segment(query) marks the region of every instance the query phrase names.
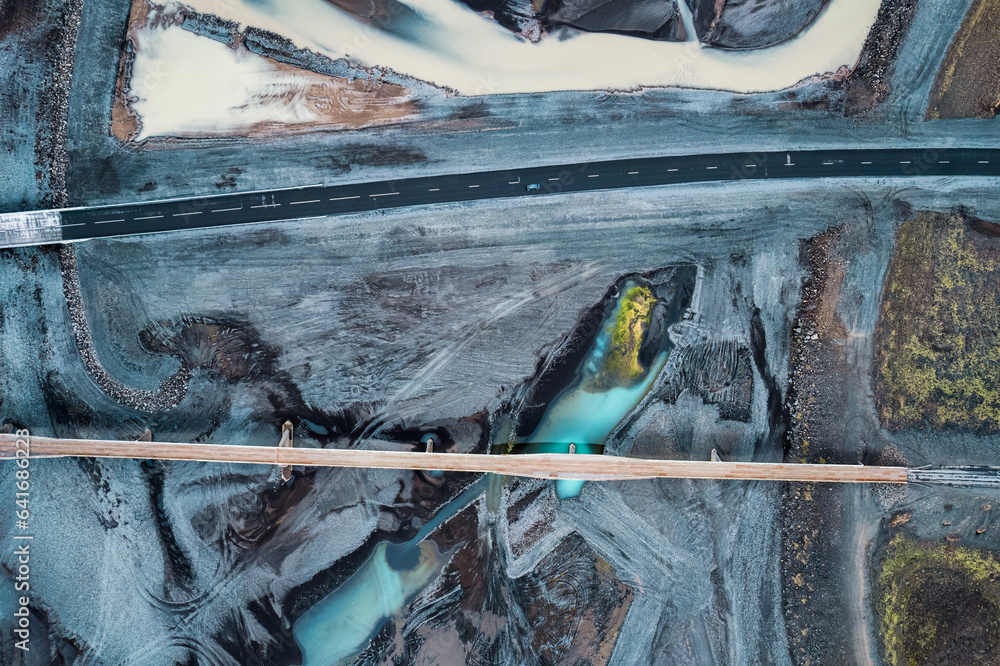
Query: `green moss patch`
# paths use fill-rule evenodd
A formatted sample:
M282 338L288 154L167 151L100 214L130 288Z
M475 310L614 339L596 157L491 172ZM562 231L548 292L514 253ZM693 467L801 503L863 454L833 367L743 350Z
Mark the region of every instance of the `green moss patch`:
M942 544L922 544L898 535L891 540L878 581L877 611L880 618L885 663L895 666L913 666L923 664L995 664L1000 662L1000 635L1000 564L992 553Z
M979 431L1000 429L1000 322L1000 241L969 227L994 225L957 214L922 212L900 226L896 251L887 274L880 318L877 328L877 359L875 371L875 392L884 426L893 429L909 428L926 420L935 427L967 428Z
M1000 0L975 0L951 44L931 91L930 102L925 116L928 120L940 118L994 118L1000 108L1000 71L997 67L997 44L1000 37Z
M649 326L656 299L651 290L646 286L638 285L628 289L622 297L619 310L611 335L611 346L605 362L605 371L614 385L627 386L634 384L642 379L646 370L639 361L639 354L645 333Z

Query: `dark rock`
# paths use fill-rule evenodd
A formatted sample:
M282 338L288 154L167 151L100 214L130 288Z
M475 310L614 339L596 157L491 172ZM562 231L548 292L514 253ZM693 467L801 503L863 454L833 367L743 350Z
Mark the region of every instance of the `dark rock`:
M597 32L616 32L669 41L683 41L686 36L675 0L563 0L553 4L552 10L547 12L548 22L553 25L568 25L583 30Z
M550 0L546 2L526 0L463 0L472 10L489 14L501 25L534 41L540 38L542 29L565 26L591 32L611 32L629 34L646 38L671 41L683 41L686 35L679 13L676 0Z
M765 48L791 39L809 25L826 6L830 0L685 0L691 8L698 37L701 42L710 46L737 50Z
M898 49L908 30L916 11L917 0L884 0L875 22L864 45L858 62L845 82L844 114L851 117L861 116L871 111L888 99L890 92L888 70L895 60Z

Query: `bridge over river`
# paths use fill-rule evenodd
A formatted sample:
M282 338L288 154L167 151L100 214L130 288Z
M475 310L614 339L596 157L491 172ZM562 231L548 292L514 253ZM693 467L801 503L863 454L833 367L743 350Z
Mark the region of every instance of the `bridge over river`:
M289 437L284 437L278 446L260 446L140 441L72 439L0 434L0 459L75 457L93 457L213 462L276 465L288 470L291 466L338 467L485 473L558 480L572 479L594 481L664 478L859 483L938 484L960 487L1000 488L1000 468L976 466L965 467L919 468L831 464L798 464L794 463L661 460L569 453L548 453L501 455L343 449L293 448Z

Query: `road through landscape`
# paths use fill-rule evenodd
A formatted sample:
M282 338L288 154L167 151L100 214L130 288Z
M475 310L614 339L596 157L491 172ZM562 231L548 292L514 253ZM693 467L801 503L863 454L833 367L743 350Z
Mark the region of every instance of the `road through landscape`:
M992 149L930 148L917 149L837 150L689 155L555 165L511 170L478 172L330 186L320 185L95 207L58 210L62 241L244 224L315 218L381 209L511 197L538 196L606 189L659 186L671 184L758 179L831 178L886 178L928 176L1000 176L1000 151Z

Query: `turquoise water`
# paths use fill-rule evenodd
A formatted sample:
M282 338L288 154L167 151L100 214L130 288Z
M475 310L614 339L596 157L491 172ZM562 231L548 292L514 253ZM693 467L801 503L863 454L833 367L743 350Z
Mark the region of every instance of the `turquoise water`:
M487 484L485 476L450 502L409 541L399 544L379 543L372 555L350 578L302 615L293 625L293 636L303 655L303 666L332 666L343 663L361 651L382 624L403 609L423 588L439 575L450 554L439 552L434 542L422 543L426 536L438 526L467 506L482 494Z
M303 654L303 665L308 666L338 665L361 650L363 641L375 633L384 621L393 615L399 613L408 601L438 574L443 563L441 555L432 543L417 545L412 553L398 553L398 546L382 542L377 547L371 558L347 581L333 593L311 609L293 625L293 635Z
M652 386L667 360L669 349L661 352L646 371L642 381L632 386L617 386L600 392L587 389L600 384L605 365L606 357L612 348L612 334L625 294L637 283L630 281L622 286L616 305L608 316L581 365L574 383L559 393L547 409L538 425L526 441L529 445L537 443L565 445L563 452L567 452L569 443L575 443L577 454L595 454L617 425L636 407ZM561 498L577 497L582 491L584 482L579 480L557 480L556 485L557 496Z
M583 380L558 395L544 415L538 426L529 438L527 442L577 443L577 452L583 452L580 443L602 444L621 420L639 403L651 387L666 362L668 354L664 352L658 355L643 381L632 388L618 387L604 392L590 393L581 386Z
M501 479L486 475L447 505L410 540L401 544L379 543L371 556L350 578L301 616L293 625L293 636L303 655L303 666L330 666L346 662L359 653L384 622L400 613L411 600L440 574L451 553L440 553L433 542L421 543L431 531L474 501L488 488L487 507L496 511L500 504ZM593 390L595 386L605 386L614 380L605 374L605 358L612 346L612 335L624 295L635 282L628 282L622 288L620 297L583 361L573 382L555 397L535 429L523 443L523 453L567 452L572 442L579 454L600 454L603 443L614 429L639 403L650 389L666 363L670 345L660 352L638 380L632 385ZM559 480L555 485L559 498L578 497L585 482L577 480Z
M564 444L567 452L569 443L575 443L577 454L596 453L594 443L603 443L614 429L639 403L649 390L666 362L669 353L661 352L650 367L644 380L633 388L619 387L594 394L583 389L584 379L578 380L573 386L559 394L545 413L537 428L528 439L528 443L541 442ZM564 499L578 496L582 491L585 481L565 479L556 481L557 496Z

